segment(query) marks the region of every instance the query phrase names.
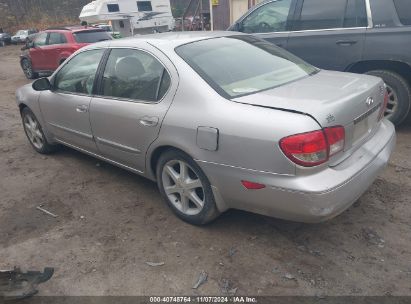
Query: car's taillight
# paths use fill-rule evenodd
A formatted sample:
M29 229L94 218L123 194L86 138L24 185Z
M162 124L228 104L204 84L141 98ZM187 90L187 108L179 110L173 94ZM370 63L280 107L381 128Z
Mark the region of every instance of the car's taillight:
M344 149L345 139L345 131L344 127L339 126L335 127L325 128L324 130L328 144L329 148L329 157L330 157L343 150Z
M379 116L379 120L380 120L384 117L386 109L388 104L389 98L388 91L386 90L384 98L384 101L381 107Z
M332 156L344 149L345 137L345 127L337 126L314 131L306 133L298 134L286 137L280 140L280 146L284 154L293 162L302 166L309 167L320 165L328 160L330 156Z

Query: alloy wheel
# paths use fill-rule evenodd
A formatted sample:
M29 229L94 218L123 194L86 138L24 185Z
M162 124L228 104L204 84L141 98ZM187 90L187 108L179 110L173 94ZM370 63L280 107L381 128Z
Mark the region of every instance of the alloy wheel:
M29 139L33 146L40 150L43 148L44 144L44 138L40 128L40 126L36 119L32 116L30 114L26 114L23 119L24 123L24 128Z
M31 65L28 61L29 60L24 60L22 64L25 75L26 73L27 78L31 78L33 75L33 73Z
M390 86L386 85L388 96L388 101L387 106L385 112L385 117L389 119L397 110L398 106L398 97L395 91Z
M205 203L205 196L204 187L200 179L194 170L185 162L181 160L171 160L165 164L162 170L162 180L165 194L171 203L181 212L186 215L195 215L201 212Z

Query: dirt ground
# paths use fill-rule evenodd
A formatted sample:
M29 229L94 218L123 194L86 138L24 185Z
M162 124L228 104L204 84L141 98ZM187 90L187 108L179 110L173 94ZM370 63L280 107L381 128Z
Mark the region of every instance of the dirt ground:
M0 269L7 269L17 266L37 271L47 266L56 267L55 276L41 287L40 295L221 295L233 293L249 295L411 295L411 125L399 127L397 147L388 167L361 199L339 217L325 223L312 225L288 222L239 211L229 211L207 227L194 227L177 219L162 201L155 184L138 176L67 148L53 155L45 157L35 152L24 135L14 97L15 89L27 82L18 64L19 48L11 46L0 49ZM192 288L202 271L208 272L208 281L196 290ZM57 219L35 209L38 204L58 215ZM163 266L151 267L145 262L164 262Z

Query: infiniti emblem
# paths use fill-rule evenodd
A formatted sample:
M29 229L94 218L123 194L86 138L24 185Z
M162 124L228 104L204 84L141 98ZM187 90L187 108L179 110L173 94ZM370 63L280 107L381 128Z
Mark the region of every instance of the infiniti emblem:
M371 97L369 97L366 99L366 103L368 107L371 107L373 105L374 101L375 100Z

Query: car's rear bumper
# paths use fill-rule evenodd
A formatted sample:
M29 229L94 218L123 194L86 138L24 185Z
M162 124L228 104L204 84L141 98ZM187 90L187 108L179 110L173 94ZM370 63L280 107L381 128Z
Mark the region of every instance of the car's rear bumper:
M198 162L210 179L219 209L222 210L230 208L234 208L285 219L304 222L320 222L338 215L354 203L369 187L375 180L380 172L386 165L395 146L396 139L394 126L385 119L380 125L378 131L362 146L348 158L341 163L334 167L328 167L314 174L289 176L261 172L200 161ZM241 180L248 180L266 185L266 188L258 190L247 190L241 185Z

